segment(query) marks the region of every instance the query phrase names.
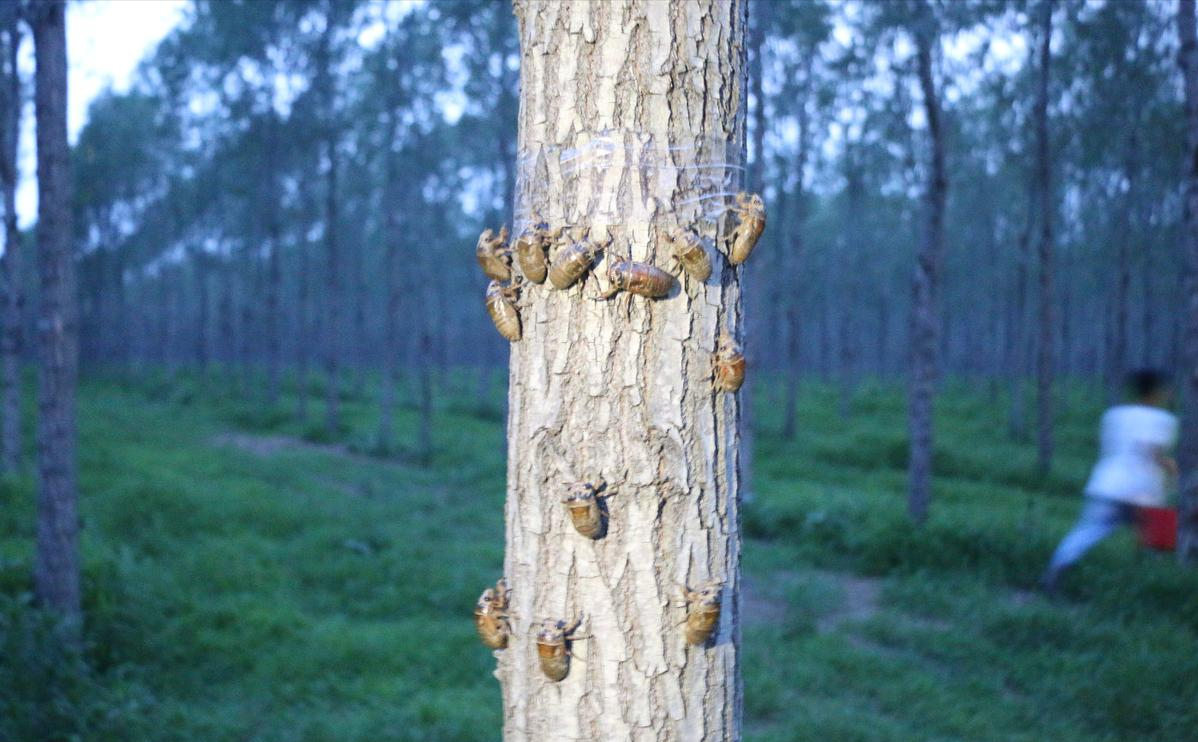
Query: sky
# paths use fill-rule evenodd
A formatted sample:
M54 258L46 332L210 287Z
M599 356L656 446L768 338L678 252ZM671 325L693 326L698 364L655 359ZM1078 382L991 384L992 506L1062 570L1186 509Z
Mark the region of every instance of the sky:
M187 5L186 0L81 0L69 4L67 13L68 93L69 138L73 144L86 121L87 109L91 101L107 88L123 91L128 89L137 65L182 18ZM22 136L22 180L18 193L17 209L22 228L30 226L36 219L37 202L33 121L33 110L30 104L25 113ZM34 69L32 42L27 38L23 47L23 73L31 82Z

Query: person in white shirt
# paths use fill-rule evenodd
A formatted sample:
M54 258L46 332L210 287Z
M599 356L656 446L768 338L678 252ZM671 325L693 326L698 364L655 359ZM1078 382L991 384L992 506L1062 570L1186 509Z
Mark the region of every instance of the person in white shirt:
M1054 592L1062 574L1090 549L1123 525L1135 523L1139 507L1165 505L1166 479L1176 477L1176 463L1168 454L1177 438L1178 419L1167 410L1172 394L1168 377L1161 371L1145 368L1129 375L1128 386L1134 401L1112 407L1103 414L1101 425L1101 453L1084 490L1085 500L1079 519L1057 548L1041 580L1042 587L1049 593Z

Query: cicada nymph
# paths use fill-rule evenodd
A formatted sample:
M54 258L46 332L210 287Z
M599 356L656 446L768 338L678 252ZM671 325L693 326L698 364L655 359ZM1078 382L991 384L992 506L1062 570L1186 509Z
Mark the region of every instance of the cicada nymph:
M718 390L725 392L737 392L744 382L746 361L741 349L732 336L727 330L722 330L716 352L713 356L713 369L715 385Z
M562 501L566 506L575 529L586 538L595 539L599 538L605 533L606 519L599 493L605 489L605 483L601 481L597 483L580 482L573 485L568 494Z
M621 291L649 298L661 298L667 296L677 282L673 275L651 264L629 260L617 260L610 265L607 272L609 284L608 290L600 294L598 298L604 300L611 298Z
M766 225L765 207L760 195L741 192L736 197L736 212L739 221L732 234L732 242L728 257L731 264L738 265L746 261L754 248Z
M545 619L536 636L536 644L540 668L549 679L555 682L562 680L569 673L570 650L569 646L574 632L580 625L581 617L568 624L565 620Z
M548 269L548 263L546 253L549 246L561 233L561 228L550 230L549 225L541 222L526 230L518 237L514 244L514 251L517 261L524 276L531 282L539 284L545 281Z
M712 273L712 265L710 257L699 238L691 231L684 229L679 229L670 235L669 239L674 257L687 273L695 280L701 283L706 281Z
M593 264L599 252L603 250L609 240L602 243L596 242L583 237L574 241L569 245L561 250L552 262L548 271L548 277L552 285L559 290L567 289L583 277Z
M497 236L489 228L482 232L476 246L476 258L484 273L490 278L497 281L508 281L511 277L511 254L507 244L508 232L505 224Z
M709 641L719 623L721 608L721 596L723 585L714 581L705 584L697 590L692 590L688 587L684 589L687 606L687 615L685 625L685 639L689 645L703 645Z
M505 286L497 280L492 280L487 287L485 298L486 307L492 321L498 331L502 336L510 341L518 341L521 337L521 323L519 313L515 303L518 297L519 290L517 286Z
M474 614L477 632L483 644L492 649L505 649L510 635L510 626L508 613L509 593L505 581L501 577L494 588L485 589L477 602Z

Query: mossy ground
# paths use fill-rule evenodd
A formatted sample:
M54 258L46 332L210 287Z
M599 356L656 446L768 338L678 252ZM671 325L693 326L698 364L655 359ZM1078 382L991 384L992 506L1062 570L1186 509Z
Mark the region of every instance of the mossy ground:
M498 378L492 399L477 403L472 379L447 383L439 397L432 458L415 456L415 407L399 409L396 444L380 456L373 399L347 396L343 431L323 435L317 394L309 424L295 421L293 397L270 409L234 395L228 382L156 378L132 384L87 379L80 394L80 454L87 627L83 657L58 652L49 624L27 605L35 507L31 477L0 482L0 740L226 741L498 740L501 714L491 655L476 642L469 613L480 588L498 576L502 559L503 429ZM800 399L801 434L787 442L775 435L778 385L757 384L756 497L744 510L747 625L743 636L747 741L1017 740L1191 740L1198 725L1198 573L1182 571L1167 557L1139 552L1126 534L1099 547L1052 602L1031 591L1044 560L1073 517L1093 450L1100 395L1078 389L1060 402L1057 469L1047 478L1035 473L1033 447L1007 436L1005 402L982 391L950 386L937 403L936 493L929 524L916 530L905 520L905 409L901 389L866 385L842 420L833 388L810 384Z

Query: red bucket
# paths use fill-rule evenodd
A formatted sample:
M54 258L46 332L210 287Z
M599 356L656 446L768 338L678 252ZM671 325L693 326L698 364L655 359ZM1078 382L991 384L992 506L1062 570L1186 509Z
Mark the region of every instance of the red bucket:
M1163 551L1173 551L1176 546L1178 523L1178 514L1176 510L1171 508L1149 507L1140 507L1139 512L1138 528L1140 541L1143 546L1151 549Z

